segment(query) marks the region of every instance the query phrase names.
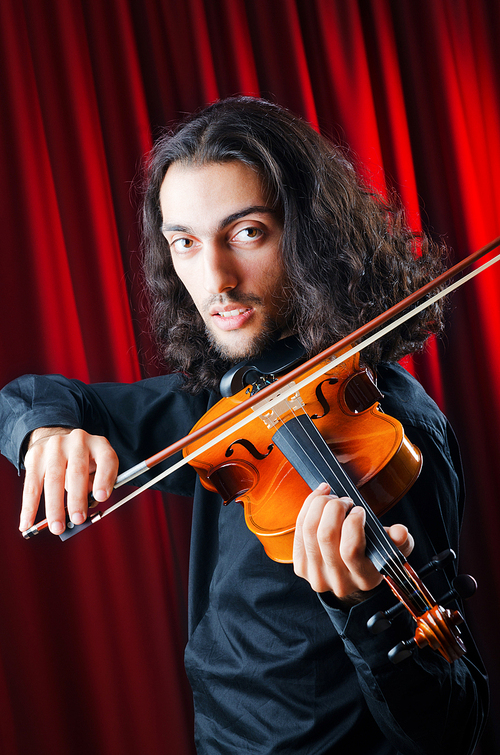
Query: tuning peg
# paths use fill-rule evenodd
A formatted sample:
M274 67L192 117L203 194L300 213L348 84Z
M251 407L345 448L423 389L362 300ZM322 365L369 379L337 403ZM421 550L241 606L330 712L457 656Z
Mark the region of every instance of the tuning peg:
M416 640L413 638L401 642L389 651L388 656L392 663L397 664L411 656L416 645Z
M443 568L456 559L456 554L451 548L434 555L428 563L418 571L419 576L422 578L426 576L433 571Z
M405 610L405 605L400 602L385 611L380 611L375 614L368 620L367 625L368 629L374 634L378 634L388 629L395 617Z
M452 582L452 589L448 592L440 599L439 603L445 605L453 600L458 599L467 600L475 594L477 587L477 582L471 575L463 574L455 577Z

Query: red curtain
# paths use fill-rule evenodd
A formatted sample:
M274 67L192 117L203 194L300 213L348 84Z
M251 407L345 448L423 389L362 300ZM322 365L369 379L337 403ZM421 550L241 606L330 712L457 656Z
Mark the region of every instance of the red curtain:
M0 384L26 372L59 372L88 381L131 381L158 371L145 320L141 287L136 193L131 189L143 156L162 127L218 97L241 93L270 97L308 119L349 150L365 176L384 192L400 192L414 227L422 225L449 243L453 263L500 234L500 63L499 59L500 5L496 0L108 0L4 0L0 4L0 182L2 217L0 327ZM192 753L191 702L182 664L190 517L190 501L151 494L65 544L45 534L25 543L16 530L22 481L3 458L0 467L4 503L0 553L1 605L0 636L0 749L8 755ZM446 337L409 364L452 420L462 445L469 490L461 563L478 578L480 589L468 606L469 618L492 675L494 712L500 706L495 616L500 595L500 568L495 554L500 530L496 472L500 460L497 428L500 424L500 269L494 267L453 295ZM492 719L480 752L496 753L500 746L499 724Z

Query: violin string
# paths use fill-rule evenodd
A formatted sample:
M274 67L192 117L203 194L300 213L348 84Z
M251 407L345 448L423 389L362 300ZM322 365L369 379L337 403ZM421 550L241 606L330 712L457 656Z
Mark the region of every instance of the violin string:
M391 561L388 562L388 571L394 580L408 582L409 576L407 572L399 563L396 547L388 537L384 531L382 526L368 505L363 505L367 516L366 526L373 539L374 546L379 543L379 552L382 556L395 555L396 568L394 568ZM173 465L124 497L104 511L99 518L102 518L137 496L142 492L156 484L163 478L172 473L177 466L182 466L183 461L186 462L186 458L183 460ZM382 532L386 541L392 550L392 555L389 549L384 552L382 545L382 539L379 532ZM328 460L322 456L323 461L327 463L332 474L336 477L338 476ZM282 424L285 428L287 433L291 435L291 431L287 428L285 423L280 419ZM194 452L189 455L194 457L198 454ZM317 469L319 476L321 470ZM313 438L309 439L313 444ZM215 442L213 439L210 445ZM317 452L321 454L321 449ZM309 460L314 463L313 459Z
M164 471L111 506L102 513L100 518L106 516L125 503L131 500L147 489L151 487L161 479L169 475L177 465L172 465L174 466ZM376 533L382 531L387 541L392 547L392 553L393 557L397 553L396 548L385 533L380 523L372 511L369 506L363 506L367 515L367 520L365 525L374 538L374 545L377 541L382 544L381 536ZM396 580L401 581L408 581L408 574L403 568L399 566L399 560L396 556L397 569L393 568L391 562L388 562L388 571L393 571L390 575ZM324 462L328 465L331 472L335 477L338 476L328 460L322 456ZM280 421L288 434L293 438L290 429L286 428L286 424L280 417ZM380 547L379 553L384 556L391 554L388 549L385 553L382 547ZM315 465L314 460L310 458L311 463ZM318 475L320 476L320 470L317 468ZM400 572L399 580L398 579L398 568ZM313 444L313 438L309 439ZM319 448L318 453L322 454ZM181 465L182 461L177 464ZM193 456L197 455L193 452Z
M385 567L389 575L396 581L406 583L410 581L408 573L400 563L401 553L390 539L385 530L372 510L363 500L361 494L357 493L358 501L355 505L359 505L365 510L366 516L365 528L371 534L373 547L378 548L378 554L386 559ZM307 428L302 425L310 442L336 480L342 485L338 472L347 477L346 473L339 464L338 471L334 468L331 459L324 454L322 448L318 448ZM320 476L320 471L312 455L306 449L301 448ZM294 438L292 431L287 426L280 416L281 426L290 438ZM293 407L292 413L297 416ZM330 456L334 457L332 451ZM312 422L306 413L307 418Z
M362 505L366 512L367 516L366 527L373 536L373 543L376 547L377 543L379 547L378 553L386 557L389 555L395 555L395 551L391 554L389 548L384 549L383 545L379 536L369 519L371 519L368 507L364 506L358 502L357 504L353 501L357 505ZM337 472L333 467L329 459L327 459L323 453L322 449L315 448L315 450L320 456L336 480L341 484ZM305 449L302 449L305 453L310 462L316 469L320 477L322 476L318 466L314 460L313 456ZM286 423L282 423L289 437L294 437L290 430L286 427ZM309 434L308 439L313 443L312 437ZM343 491L337 491L340 493Z
M391 562L386 563L385 567L387 574L381 572L383 577L391 577L396 586L405 594L402 600L400 590L395 591L396 597L407 609L416 621L416 616L423 617L429 611L438 605L430 595L431 601L420 586L419 581L414 579L401 564L398 556L393 566ZM378 541L382 543L382 538L378 533L383 536L383 540L389 543L388 553L392 552L401 555L399 550L391 540L373 511L364 501L360 493L353 487L356 492L356 497L362 502L354 505L361 505L367 515L365 526L375 535ZM318 448L302 422L301 426L305 431L307 436L337 481L341 484L336 469L331 465L330 458L334 459L335 465L343 476L350 480L347 474L338 461L332 451L328 447L328 457L324 454L322 448ZM278 419L288 436L294 439L293 433L280 416ZM313 457L308 455L308 451L301 446L301 450L305 452L309 460L321 476L320 471ZM454 644L449 647L461 647L455 642L456 630L451 628L446 621L446 627L453 633ZM440 640L440 649L446 659L451 660L443 651L447 649ZM307 422L314 426L310 417L304 412ZM296 410L291 406L291 413L297 418ZM380 553L385 554L382 547ZM392 590L394 584L390 584ZM376 523L374 528L372 522Z
M359 505L364 509L366 514L365 529L371 537L371 543L378 554L384 558L384 565L387 575L391 577L396 582L403 586L410 581L408 573L400 563L400 553L389 537L373 512L358 493L356 497L358 498L358 503L353 501L354 505ZM329 458L325 457L321 449L315 448L338 483L342 486L337 470L333 466ZM316 464L313 457L306 452L309 460L316 468L319 474L319 469ZM293 437L293 434L287 428L286 432ZM346 472L340 467L339 468L344 476ZM309 435L309 439L314 443L313 439ZM353 500L353 496L349 497Z
M308 385L327 372L333 369L384 336L440 299L479 274L500 260L499 254L460 279L445 287L439 292L407 312L399 316L387 325L363 339L356 345L333 357L325 357L324 363L305 377L301 377L299 383L292 383L285 387L280 387L278 392L266 397L259 409L257 405L251 405L253 412L261 414L272 408L298 390ZM167 448L121 474L118 479L128 482L173 455L174 450L167 454L171 447ZM181 466L188 463L216 443L217 439L212 439L187 456L182 460L157 476L154 481L160 481ZM248 414L229 428L219 434L219 440L223 439L244 426L253 419L252 415ZM192 442L191 433L177 443L177 452ZM121 502L104 512L115 510ZM122 500L126 503L133 496L128 496ZM498 243L488 245L492 250ZM152 485L147 485L139 490L145 489ZM185 441L184 445L180 445L181 441ZM130 475L131 470L135 473Z
M331 360L327 360L327 365L320 368L304 379L293 388L283 391L268 400L266 407L268 409L291 395L293 391L306 385L310 382L368 346L372 342L417 314L425 308L473 278L500 260L500 254L480 266L454 283L444 287L439 293L429 298L424 302L403 315L397 318L391 323L367 338L351 349L339 356ZM185 457L181 461L174 464L111 506L103 512L99 512L100 516L94 515L95 522L106 516L171 474L178 468L188 463L209 447L215 444L217 440L213 439ZM218 439L219 441L226 437L237 429L247 424L252 419L248 414L244 419L239 421L232 428L221 433ZM147 460L136 467L146 465L148 470L150 467ZM137 474L127 479L127 483L141 472L137 472ZM264 413L266 409L262 407L260 411ZM169 458L164 454L162 460ZM365 511L370 511L368 506ZM188 435L185 440L188 441Z
M440 292L403 315L397 318L391 323L362 341L356 346L330 360L326 360L327 364L315 371L293 387L269 398L266 405L261 408L261 413L270 408L289 396L296 390L303 387L360 351L430 305L476 276L500 260L499 254L457 281L443 288ZM102 519L168 476L218 442L244 426L254 418L249 414L230 428L220 433L217 439L213 439L186 456L179 462L175 463L152 479L118 501L100 514L99 518L94 514L95 521ZM158 454L133 467L134 475L130 474L131 470L126 470L118 479L129 482L161 461L165 461L170 456L162 452L160 460ZM495 240L494 245L488 245L490 251L498 245ZM152 464L148 464L155 456L157 460ZM189 441L189 435L184 439L187 445ZM122 481L114 486L118 488Z

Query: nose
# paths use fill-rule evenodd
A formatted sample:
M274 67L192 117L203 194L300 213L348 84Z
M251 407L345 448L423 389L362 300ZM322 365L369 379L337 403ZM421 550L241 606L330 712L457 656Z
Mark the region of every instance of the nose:
M206 291L211 294L218 294L232 290L238 285L238 276L234 260L232 259L230 250L225 249L223 245L219 243L213 242L205 246L203 260L203 284Z

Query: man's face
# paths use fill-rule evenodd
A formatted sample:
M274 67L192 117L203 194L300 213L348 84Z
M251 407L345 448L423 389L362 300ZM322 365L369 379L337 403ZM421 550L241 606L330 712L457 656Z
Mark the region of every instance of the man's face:
M283 227L280 217L271 207L259 175L246 164L235 162L194 166L175 163L168 169L160 191L160 201L163 220L162 231L169 244L174 268L193 300L205 323L210 340L222 355L236 361L255 353L270 334L283 324L280 314L284 303L280 241Z

